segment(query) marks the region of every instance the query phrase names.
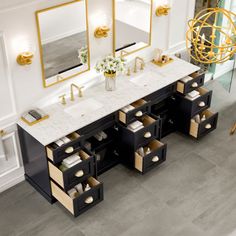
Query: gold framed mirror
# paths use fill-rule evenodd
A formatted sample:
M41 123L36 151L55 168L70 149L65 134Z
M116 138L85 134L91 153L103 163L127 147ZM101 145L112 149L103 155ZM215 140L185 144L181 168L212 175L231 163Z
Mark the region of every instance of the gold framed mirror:
M45 9L36 11L36 18L38 34L41 62L43 81L43 86L46 88L90 70L90 52L89 41L88 18L88 11L87 0L74 0L74 1L62 4Z
M113 52L114 56L126 56L148 47L151 46L152 26L153 4L153 0L113 0Z

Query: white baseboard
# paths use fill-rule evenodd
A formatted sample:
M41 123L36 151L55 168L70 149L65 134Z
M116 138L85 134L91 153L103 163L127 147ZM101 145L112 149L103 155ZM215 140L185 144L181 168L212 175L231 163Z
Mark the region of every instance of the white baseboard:
M21 182L25 180L24 174L24 170L23 167L20 168L12 172L1 177L0 182L0 193L8 189Z

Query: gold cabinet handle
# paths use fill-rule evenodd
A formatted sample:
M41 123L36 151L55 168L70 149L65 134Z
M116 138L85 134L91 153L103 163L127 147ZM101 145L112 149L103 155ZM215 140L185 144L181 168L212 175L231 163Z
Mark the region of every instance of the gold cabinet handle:
M196 82L195 81L192 85L192 88L194 88L198 87L198 83Z
M81 171L77 171L75 174L75 176L79 178L83 176L84 174L83 170L79 170Z
M206 105L205 102L201 101L203 102L200 102L198 106L200 107L204 107Z
M69 147L65 149L65 153L70 154L74 151L74 148L73 147Z
M135 116L137 117L141 117L143 114L143 112L141 111L137 111L139 112L136 112Z
M207 129L211 129L212 128L211 124L208 124L204 127Z
M89 196L89 197L85 199L85 203L88 204L94 203L93 202L94 200L92 196Z
M151 132L146 132L144 135L145 138L151 138Z
M154 156L152 159L152 163L153 162L155 163L159 161L159 157L158 156Z

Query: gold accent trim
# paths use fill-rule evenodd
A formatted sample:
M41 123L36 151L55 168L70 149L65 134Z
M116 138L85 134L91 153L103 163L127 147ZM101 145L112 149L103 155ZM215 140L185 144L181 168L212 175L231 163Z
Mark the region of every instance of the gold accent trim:
M149 40L148 45L135 50L128 53L122 56L124 57L128 56L142 50L151 46L152 44L152 27L153 11L153 0L149 0L151 1L150 12L150 27ZM113 6L112 4L113 11L112 9L113 15L113 56L116 56L116 23L114 22L116 22L115 18L116 20L115 7L115 1L117 0L113 0Z
M116 73L109 74L109 73L104 72L104 76L107 78L111 79L115 79L116 77Z
M31 122L27 121L24 117L21 117L21 120L25 122L27 125L32 126L41 122L42 121L43 121L49 118L49 115L47 115L38 120Z
M173 58L169 58L168 62L164 63L153 60L152 59L152 63L160 67L162 67L169 64L173 62L175 60Z
M78 2L83 1L81 0L75 0L73 1L61 4L47 8L40 10L39 10L35 12L36 22L38 37L38 43L40 54L41 66L43 83L43 87L46 88L50 87L59 83L67 80L86 72L90 71L91 66L90 57L90 46L89 33L88 14L88 0L83 0L85 1L86 17L87 40L88 56L88 64L87 62L88 69L78 73L72 75L62 79L59 81L54 82L48 85L46 82L45 73L45 71L43 59L43 52L41 34L40 26L39 21L39 14L47 11L55 9L61 7L65 6Z

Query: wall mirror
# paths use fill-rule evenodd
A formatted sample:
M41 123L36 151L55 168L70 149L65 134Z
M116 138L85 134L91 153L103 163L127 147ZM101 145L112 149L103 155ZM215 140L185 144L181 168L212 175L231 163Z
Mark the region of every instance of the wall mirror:
M128 55L137 51L145 48L151 45L152 12L153 6L153 0L113 0L113 6L114 10L113 15L113 23L114 27L113 38L114 43L113 46L114 54L117 56L121 56L122 53L123 56Z
M48 87L87 71L90 69L90 61L89 44L88 31L87 0L79 0L41 10L36 12L36 17L37 23L42 66L43 82L44 87Z

